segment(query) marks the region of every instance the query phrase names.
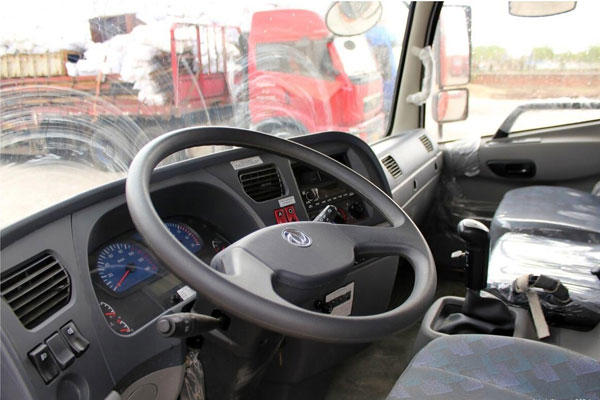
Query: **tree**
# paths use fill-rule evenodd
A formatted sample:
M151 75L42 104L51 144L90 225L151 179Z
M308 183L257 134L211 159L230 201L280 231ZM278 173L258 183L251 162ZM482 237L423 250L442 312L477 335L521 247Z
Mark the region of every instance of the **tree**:
M584 60L590 62L600 62L600 46L590 46L585 53Z
M541 47L533 48L531 51L530 56L532 60L537 61L552 60L554 57L554 52L552 48L545 46L547 47Z
M483 61L494 62L500 62L504 61L507 57L507 50L499 46L494 45L490 46L479 46L474 48L472 52L472 56L474 63L478 63Z

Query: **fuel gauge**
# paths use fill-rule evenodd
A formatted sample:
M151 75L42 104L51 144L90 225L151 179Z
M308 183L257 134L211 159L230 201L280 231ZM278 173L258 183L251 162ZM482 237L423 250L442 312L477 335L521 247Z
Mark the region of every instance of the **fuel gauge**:
M114 308L107 303L102 301L100 304L104 316L111 329L120 334L126 335L132 333L133 333L133 329L129 327L127 323L115 312Z

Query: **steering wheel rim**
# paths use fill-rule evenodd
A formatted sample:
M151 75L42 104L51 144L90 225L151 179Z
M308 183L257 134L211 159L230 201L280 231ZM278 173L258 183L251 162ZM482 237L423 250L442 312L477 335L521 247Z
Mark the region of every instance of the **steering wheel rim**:
M138 152L130 167L126 183L126 198L131 217L138 231L150 247L172 272L206 298L229 313L267 329L291 336L319 341L345 343L374 341L405 328L418 320L433 300L436 284L435 264L426 242L417 227L397 204L375 185L351 169L319 152L295 142L248 130L225 127L195 127L170 132L151 141ZM345 183L383 215L391 227L373 227L302 222L270 226L259 230L241 239L216 256L210 267L192 254L171 235L153 206L150 193L151 174L158 163L171 154L184 149L203 145L219 145L238 146L263 151L313 166ZM326 241L337 239L336 245L355 256L359 254L368 256L401 255L410 263L415 273L414 287L408 299L396 308L377 315L345 317L315 312L298 307L278 296L272 286L274 276L293 277L294 273L278 273L266 261L269 257L260 255L261 250L253 245L257 240L280 235L284 229L297 229ZM323 257L322 246L315 245L302 249L281 246L282 251L315 257ZM349 273L348 254L344 254L339 268L334 273Z

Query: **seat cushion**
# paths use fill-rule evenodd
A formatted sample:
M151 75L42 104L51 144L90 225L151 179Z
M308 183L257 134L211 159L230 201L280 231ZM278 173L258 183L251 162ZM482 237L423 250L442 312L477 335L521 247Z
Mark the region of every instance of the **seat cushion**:
M573 399L577 398L600 399L600 362L589 357L555 346L539 342L518 338L487 335L453 335L439 338L429 343L415 356L390 393L386 400L419 398L432 399L505 399L509 398L524 399Z
M531 186L509 191L505 195L495 213L490 230L491 242L492 249L498 239L506 232L517 232L589 243L600 243L600 197L581 191L563 187L539 186Z

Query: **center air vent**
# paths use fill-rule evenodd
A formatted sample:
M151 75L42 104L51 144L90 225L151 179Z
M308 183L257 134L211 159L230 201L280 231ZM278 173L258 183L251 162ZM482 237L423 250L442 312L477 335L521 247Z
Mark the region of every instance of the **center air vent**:
M382 163L394 178L398 178L402 175L402 171L396 161L392 156L389 155L380 160Z
M420 140L427 151L428 152L432 152L434 148L432 143L428 137L427 135L423 135L419 137L419 141Z
M0 284L0 292L2 297L26 328L30 329L38 325L63 307L69 302L71 291L70 280L65 270L54 257L48 254L44 254L23 266L13 273L1 279Z
M271 165L244 171L239 174L239 179L244 190L249 197L258 202L274 199L283 196L285 193L283 183L276 167Z

